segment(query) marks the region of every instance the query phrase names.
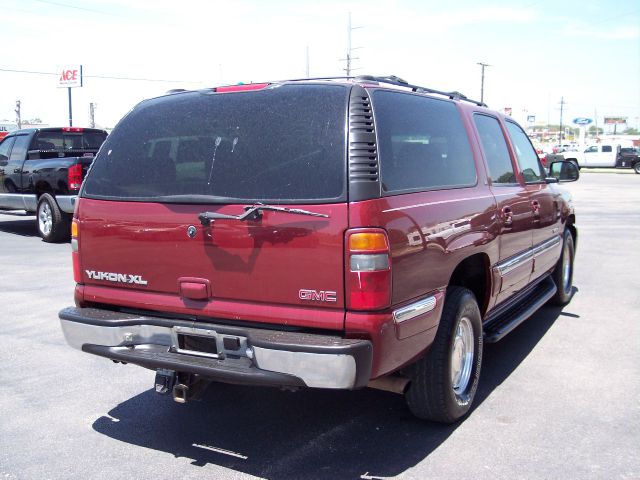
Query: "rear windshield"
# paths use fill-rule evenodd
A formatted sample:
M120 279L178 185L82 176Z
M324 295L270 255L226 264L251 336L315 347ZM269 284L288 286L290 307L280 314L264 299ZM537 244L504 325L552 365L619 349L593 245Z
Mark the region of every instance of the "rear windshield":
M178 94L145 102L134 109L111 134L93 165L84 186L83 196L90 198L181 203L214 202L324 202L343 199L345 195L346 149L345 137L348 88L343 86L311 85L286 85L262 90L231 93L196 92Z
M32 146L33 149L41 150L84 150L97 151L105 140L107 136L106 132L89 131L77 132L51 131L40 131L37 136L35 142Z

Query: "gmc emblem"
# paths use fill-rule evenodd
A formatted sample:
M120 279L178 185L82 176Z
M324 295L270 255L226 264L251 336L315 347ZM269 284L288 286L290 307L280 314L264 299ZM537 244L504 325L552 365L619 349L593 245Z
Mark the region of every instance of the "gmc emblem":
M320 291L305 289L301 289L299 292L299 299L304 300L327 302L333 303L337 302L337 293L334 291Z

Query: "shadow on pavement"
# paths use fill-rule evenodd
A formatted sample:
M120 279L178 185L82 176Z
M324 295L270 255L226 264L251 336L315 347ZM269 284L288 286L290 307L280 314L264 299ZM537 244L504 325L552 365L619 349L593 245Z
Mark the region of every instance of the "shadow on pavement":
M12 217L20 219L5 221L7 220L0 220L0 232L1 232L28 237L37 237L38 233L36 228L34 216L16 215L12 215ZM8 215L7 213L3 213L3 215Z
M459 425L440 425L419 421L412 417L400 395L368 389L352 392L313 390L286 392L275 389L213 384L202 401L180 405L149 390L125 401L94 422L93 427L97 432L121 441L191 459L194 466L213 464L260 477L284 479L312 478L317 479L356 478L373 479L398 475L425 459L449 437ZM529 354L561 314L561 308L545 307L497 344L486 345L483 370L475 404L475 409L508 377Z

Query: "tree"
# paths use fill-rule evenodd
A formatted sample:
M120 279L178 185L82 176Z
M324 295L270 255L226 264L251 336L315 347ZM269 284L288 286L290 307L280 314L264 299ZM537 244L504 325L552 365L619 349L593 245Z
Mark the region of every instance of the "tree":
M588 129L588 134L591 135L600 135L604 133L604 130L601 128L594 126L590 126Z
M639 135L640 133L640 131L636 128L626 128L628 129L624 130L623 134L632 135Z

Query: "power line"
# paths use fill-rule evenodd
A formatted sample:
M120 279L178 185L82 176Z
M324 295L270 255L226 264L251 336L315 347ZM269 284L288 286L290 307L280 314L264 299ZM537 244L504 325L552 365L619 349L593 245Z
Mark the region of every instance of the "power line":
M51 5L66 8L74 9L87 12L118 17L122 17L124 16L108 12L82 7L77 6L64 3L47 0L32 0L34 1Z
M201 83L201 81L188 80L166 79L153 79L145 78L123 77L110 76L92 75L82 75L86 78L93 78L115 80L138 81L154 82L173 83ZM51 72L46 72L22 70L0 68L0 72L18 73L22 73L40 75L50 75L54 76L59 75L59 73Z
M609 22L610 21L615 20L622 17L626 17L634 14L640 12L640 9L636 9L634 10L620 14L600 20L596 22L591 22L587 24L587 26L591 26L598 25Z

